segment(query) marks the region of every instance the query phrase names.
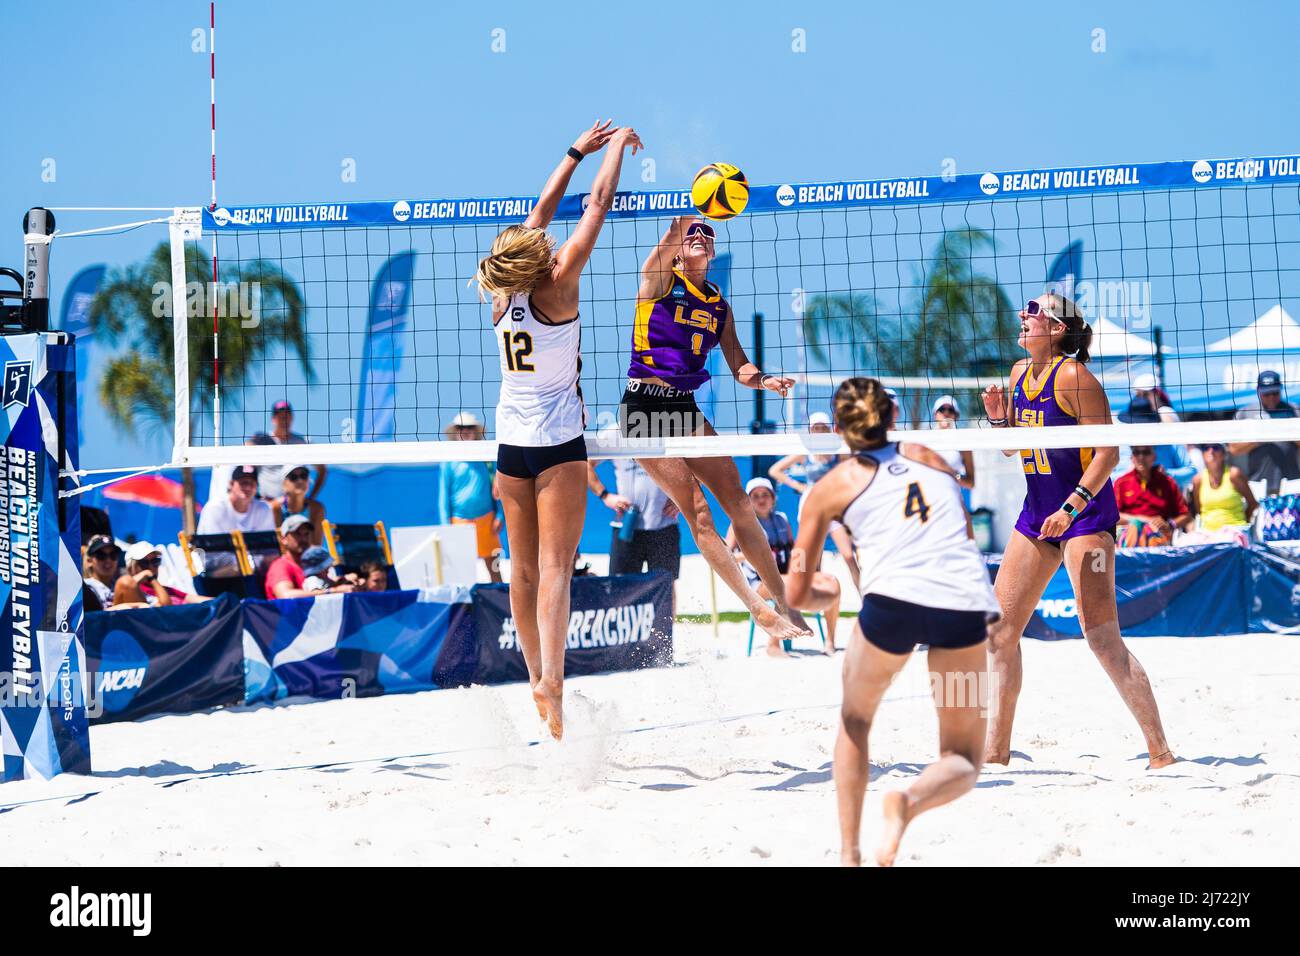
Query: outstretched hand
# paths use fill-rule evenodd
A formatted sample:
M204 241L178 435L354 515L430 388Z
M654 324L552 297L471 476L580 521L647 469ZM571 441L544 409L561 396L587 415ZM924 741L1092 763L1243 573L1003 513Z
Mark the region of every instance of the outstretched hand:
M612 127L612 119L608 119L602 123L598 119L591 127L580 134L573 144L573 148L586 156L598 151L606 145L619 128Z
M1004 389L999 385L992 385L985 388L982 395L987 417L994 421L1008 418Z
M796 383L794 379L769 373L760 376L760 388L776 392L783 397L787 396L790 390Z
M621 149L630 145L632 149L633 156L640 150L645 148L636 131L630 127L623 127L614 131L611 138L614 148Z

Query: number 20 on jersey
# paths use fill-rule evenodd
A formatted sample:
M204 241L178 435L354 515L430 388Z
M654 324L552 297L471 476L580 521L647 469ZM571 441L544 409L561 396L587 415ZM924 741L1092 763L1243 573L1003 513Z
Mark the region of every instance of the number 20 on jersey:
M1024 473L1044 475L1051 474L1051 466L1045 449L1021 449L1020 456ZM1035 427L1040 427L1044 425L1044 411L1024 408L1019 411L1016 424L1020 426Z

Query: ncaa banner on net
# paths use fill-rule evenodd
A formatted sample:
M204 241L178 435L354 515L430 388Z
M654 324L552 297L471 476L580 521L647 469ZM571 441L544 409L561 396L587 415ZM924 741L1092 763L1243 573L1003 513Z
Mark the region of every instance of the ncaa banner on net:
M3 779L48 778L63 771L90 773L83 637L79 510L75 499L59 499L60 466L75 470L77 461L74 346L70 334L50 332L0 336L0 431L4 440L0 450L0 733L3 739Z
M1098 194L1145 190L1207 188L1276 183L1300 183L1300 155L1281 156L982 172L930 177L906 177L838 182L752 185L746 213L778 213L791 211ZM439 225L521 222L532 212L536 197L430 199L218 207L202 209L203 230L216 232L269 231L308 228ZM617 192L608 218L657 218L696 213L688 190ZM590 195L572 194L561 199L555 220L576 220L582 216Z

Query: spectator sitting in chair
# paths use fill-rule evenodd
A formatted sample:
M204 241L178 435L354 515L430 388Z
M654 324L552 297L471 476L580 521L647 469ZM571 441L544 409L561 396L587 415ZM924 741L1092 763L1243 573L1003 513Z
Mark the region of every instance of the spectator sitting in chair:
M1300 464L1297 460L1297 448L1300 442L1289 441L1230 443L1226 448L1231 455L1248 455L1247 479L1266 481L1266 495L1274 495L1279 492L1282 479L1300 478ZM1261 371L1257 379L1257 404L1240 409L1234 416L1235 420L1248 420L1297 417L1297 408L1282 399L1282 383L1277 371Z
M387 568L381 561L369 560L362 563L359 568L360 583L357 589L368 592L388 591L388 581Z
M1196 475L1192 483L1191 503L1192 513L1200 516L1200 530L1213 532L1228 528L1244 528L1250 523L1259 504L1241 468L1227 465L1225 446L1219 442L1201 445L1206 470Z
M298 465L288 471L283 477L283 495L270 503L275 526L279 526L286 518L297 514L308 518L312 525L312 546L320 546L323 541L323 523L325 516L325 510L322 503L307 496L310 473L306 466Z
M303 554L309 549L313 529L309 519L301 515L291 515L282 522L278 530L283 552L282 556L271 563L266 576L265 591L268 599L294 598L318 595L324 593L345 593L355 590L351 583L334 584L322 591L306 589L306 575L302 563Z
M144 540L131 545L125 553L126 571L116 580L113 597L113 605L126 604L146 604L150 606L170 606L191 603L201 603L210 599L164 585L158 578L158 570L162 563L161 550Z
M334 572L335 562L328 549L322 546L311 546L303 553L299 562L305 575L304 589L308 591L318 591L327 589L339 582Z
M502 552L500 537L502 526L501 508L493 465L480 461L444 462L439 467L439 497L441 521L446 524L472 524L475 528L477 556L483 560L491 582L501 583L500 560ZM482 441L484 436L483 424L477 416L467 411L461 411L445 429L448 440L469 441Z
M766 534L784 582L789 571L795 537L793 529L785 513L775 510L776 497L772 483L767 478L755 477L746 484L746 491L760 525ZM811 593L807 602L793 608L800 611L825 612L825 654L833 656L835 652L835 637L841 601L841 588L838 579L829 573L818 571L814 573ZM769 593L761 582L757 571L737 556L750 584L763 599L770 600ZM740 551L733 525L727 532L724 542L734 551ZM778 639L769 640L768 654L774 656L786 656Z
M86 548L84 569L84 609L88 612L106 610L117 610L149 606L143 601L115 604L115 586L120 575L119 568L120 550L110 535L93 535Z
M1186 502L1176 484L1156 462L1154 446L1134 446L1131 450L1132 469L1114 482L1114 490L1120 514L1119 543L1121 547L1151 547L1171 544L1175 530L1185 529L1192 519Z
M309 443L307 438L291 430L294 417L293 408L288 401L282 399L275 402L271 410L272 429L268 435L258 434L267 444L282 445L300 445ZM260 478L260 496L268 501L277 498L283 493L283 477L290 467L281 464L264 466ZM316 480L306 497L311 500L317 499L326 481L328 469L325 465L316 465Z
M209 500L200 513L197 529L198 534L228 534L237 530L243 532L274 530L276 526L270 506L256 497L258 486L258 468L250 465L241 465L234 469L228 481L225 495ZM210 553L205 556L204 573L209 576L218 577L238 576L239 572L235 555L227 553Z

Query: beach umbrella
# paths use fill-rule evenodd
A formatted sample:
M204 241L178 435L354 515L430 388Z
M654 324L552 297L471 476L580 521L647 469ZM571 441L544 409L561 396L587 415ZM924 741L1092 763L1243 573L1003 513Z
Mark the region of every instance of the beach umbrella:
M116 482L104 489L104 496L110 499L137 503L154 507L181 509L183 505L183 487L181 483L160 474L139 475Z

